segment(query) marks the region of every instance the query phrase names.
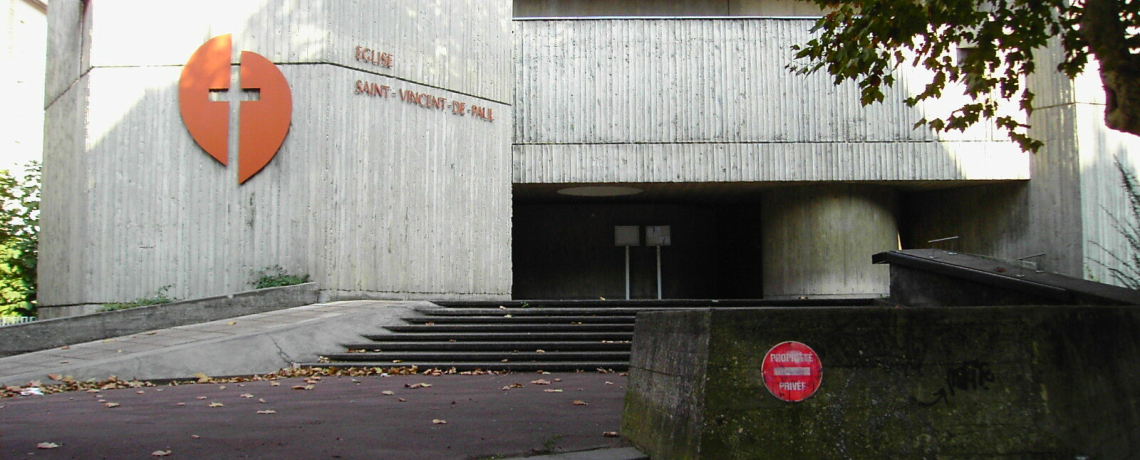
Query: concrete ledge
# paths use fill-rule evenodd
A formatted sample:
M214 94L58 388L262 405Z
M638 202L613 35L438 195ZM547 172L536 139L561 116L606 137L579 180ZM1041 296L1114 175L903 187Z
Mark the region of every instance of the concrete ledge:
M0 356L8 356L63 346L166 328L188 325L317 303L318 291L315 282L298 285L247 291L230 295L174 302L165 304L38 321L12 326L0 327Z
M1015 306L997 307L715 309L684 312L658 311L638 314L622 434L654 459L983 458L1135 458L1140 446L1140 346L1140 308L1106 306ZM766 350L785 340L803 341L818 353L822 364L822 386L813 396L797 404L778 400L765 388L759 372Z
M890 301L907 306L1036 305L1140 305L1140 292L1125 288L1032 269L1003 260L990 257L931 249L914 249L879 253L872 257L873 263L890 263Z

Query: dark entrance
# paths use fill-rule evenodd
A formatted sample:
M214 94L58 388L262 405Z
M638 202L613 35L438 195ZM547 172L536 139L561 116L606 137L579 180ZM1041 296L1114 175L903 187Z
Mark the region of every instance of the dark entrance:
M639 226L642 245L630 248L631 299L655 299L657 295L657 269L656 248L647 246L644 233L647 226L669 225L671 230L671 245L662 248L662 282L664 299L731 298L762 298L760 251L760 207L758 203L741 202L729 203L691 197L662 197L654 192L625 197L570 197L559 195L548 185L538 192L516 184L513 223L513 296L517 299L625 299L625 250L615 245L615 226Z

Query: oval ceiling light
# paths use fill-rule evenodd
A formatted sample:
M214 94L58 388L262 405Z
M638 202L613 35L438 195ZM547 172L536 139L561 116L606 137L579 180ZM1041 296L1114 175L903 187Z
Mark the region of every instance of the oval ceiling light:
M586 186L582 187L576 187L561 189L556 192L563 195L595 197L608 197L634 195L644 192L642 189L631 187L609 186Z

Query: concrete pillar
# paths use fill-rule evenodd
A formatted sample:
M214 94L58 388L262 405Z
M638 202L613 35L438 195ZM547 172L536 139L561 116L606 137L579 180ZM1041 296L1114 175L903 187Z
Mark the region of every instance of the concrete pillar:
M876 186L844 184L822 184L773 190L763 196L762 238L763 290L765 298L782 299L803 297L816 298L837 298L887 295L889 288L888 267L871 265L871 257L874 253L898 248L896 217L897 195L893 189Z

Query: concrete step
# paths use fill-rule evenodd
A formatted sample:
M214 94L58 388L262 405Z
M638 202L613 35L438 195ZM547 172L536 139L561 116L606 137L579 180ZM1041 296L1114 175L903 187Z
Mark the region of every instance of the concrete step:
M364 334L364 338L378 342L409 342L414 341L421 342L499 342L522 341L590 341L600 342L607 341L631 341L633 336L632 332L505 332L501 333L411 333L389 334Z
M570 341L538 341L516 342L466 342L378 342L351 344L344 345L347 350L383 351L454 351L531 350L542 349L546 351L628 351L632 348L630 342Z
M609 361L628 361L631 354L627 351L550 352L536 353L534 348L524 348L525 351L514 352L510 351L491 352L469 351L422 352L341 353L328 354L324 356L332 361L358 361L395 363L404 361L427 362L481 361L490 362L547 362L604 360Z
M297 363L301 367L330 368L374 367L385 369L395 367L404 368L417 367L422 371L428 369L437 369L446 370L454 368L459 371L484 370L526 372L538 371L563 372L585 371L590 372L601 370L610 371L628 371L629 361L602 361L526 363L510 362L506 363L498 362L456 362L404 362L400 363L382 362L344 362L322 363Z
M491 316L504 316L509 314L513 317L532 316L546 316L550 317L561 316L592 316L596 317L605 316L635 316L638 312L654 310L642 308L616 308L509 308L505 309L489 308L465 308L461 309L417 308L417 311L429 316L438 317Z
M440 316L406 317L401 319L408 323L426 325L431 323L438 324L541 324L545 323L556 324L586 323L593 324L634 324L635 316L616 315L612 316L537 316L486 316L480 315L478 316Z
M434 325L408 325L384 326L384 328L394 332L411 333L442 333L446 332L467 333L486 332L490 333L497 332L631 332L635 329L633 324L583 324L579 325L569 324L438 324Z
M797 307L812 306L867 306L873 304L874 298L830 299L809 299L780 300L760 299L646 299L620 300L613 299L551 300L473 301L434 301L436 305L451 308L497 308L501 306L509 308L590 308L596 307L607 308L675 308L736 307L791 306Z

